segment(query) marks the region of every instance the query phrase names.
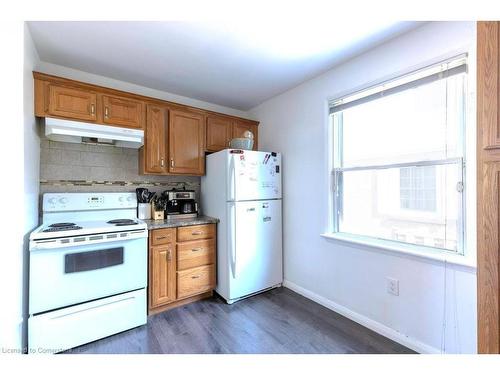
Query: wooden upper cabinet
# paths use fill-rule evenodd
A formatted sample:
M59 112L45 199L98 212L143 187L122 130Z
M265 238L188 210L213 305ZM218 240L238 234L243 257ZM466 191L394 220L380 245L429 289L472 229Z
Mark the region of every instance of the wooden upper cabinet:
M220 116L211 115L207 116L206 125L206 151L219 151L229 147L229 142L232 137L232 119Z
M152 308L174 301L176 298L176 284L175 243L171 243L163 246L154 246L149 248L150 254L150 307Z
M217 113L149 97L37 72L33 72L34 80L34 112L37 117L54 117L99 124L144 130L144 146L139 149L139 174L176 175L203 175L205 170L205 151L213 152L228 148L230 140L235 137L242 137L246 129L254 133L254 150L258 149L258 122Z
M47 111L49 115L61 117L66 117L89 121L96 121L96 113L97 95L95 92L51 84L48 87L48 106Z
M128 127L141 129L143 128L144 106L143 102L127 98L108 95L102 95L102 100L103 122L104 124Z
M163 173L167 171L167 113L168 111L166 107L149 104L147 104L146 122L144 152L145 171L152 173Z
M499 109L500 101L498 72L500 68L499 56L500 52L500 22L478 22L477 29L478 38L477 43L477 52L478 56L477 71L477 89L478 97L483 97L487 99L479 101L477 110L478 116L483 124L483 148L488 149L493 149L500 148L500 122Z
M258 128L257 124L254 123L249 121L239 120L234 120L233 122L232 133L232 138L242 138L245 131L249 130L253 133L254 137L254 142L253 149L254 151L258 150Z
M171 110L169 114L169 172L177 174L204 175L204 124L205 116L201 114L187 111L175 110Z

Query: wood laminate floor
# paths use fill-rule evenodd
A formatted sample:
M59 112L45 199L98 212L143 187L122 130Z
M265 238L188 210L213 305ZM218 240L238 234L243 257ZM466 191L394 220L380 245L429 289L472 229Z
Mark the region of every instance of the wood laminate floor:
M415 353L409 349L366 328L286 288L278 288L229 305L217 297L196 302L149 317L146 325L81 346L65 353L120 353L124 354L141 353L257 353L261 354L278 353Z

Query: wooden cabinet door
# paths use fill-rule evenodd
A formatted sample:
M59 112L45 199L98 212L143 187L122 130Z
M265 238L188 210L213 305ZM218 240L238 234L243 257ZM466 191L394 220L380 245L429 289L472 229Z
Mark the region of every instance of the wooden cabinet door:
M229 142L232 137L232 120L224 117L214 116L208 116L206 124L206 151L219 151L229 147Z
M478 142L477 153L477 191L478 195L477 208L477 319L478 353L483 354L500 354L500 233L499 229L500 221L500 152L500 117L499 113L500 95L500 22L485 21L477 23L477 138Z
M478 101L477 112L484 124L483 129L483 147L486 149L496 149L500 148L500 118L499 114L500 96L499 72L500 66L500 22L478 22L478 33L477 50L478 55L477 74L479 78L477 84L478 95L483 95L487 100Z
M253 150L258 150L258 126L255 124L248 122L247 122L240 120L235 120L237 121L233 121L232 132L232 138L242 138L244 133L244 132L248 130L252 132L254 136L254 141Z
M202 175L204 172L204 116L200 114L177 110L171 110L169 114L169 172L179 174Z
M97 97L96 93L89 91L50 84L48 88L49 97L48 110L49 115L53 115L73 119L77 119L89 121L96 121L96 107Z
M144 106L143 102L131 99L114 96L102 95L103 123L105 124L142 129L143 127L143 112L144 114L143 106Z
M150 282L149 286L150 290L150 307L154 308L173 301L176 299L176 277L175 254L175 244L166 244L168 245L160 246L150 247Z
M167 154L166 150L167 144L167 110L165 107L147 104L145 140L144 148L145 168L146 172L157 173L165 173L167 169Z

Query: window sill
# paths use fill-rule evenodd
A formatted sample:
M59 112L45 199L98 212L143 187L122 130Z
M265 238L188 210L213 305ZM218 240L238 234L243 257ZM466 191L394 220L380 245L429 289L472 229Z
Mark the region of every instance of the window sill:
M475 271L477 267L474 259L462 255L454 254L445 254L439 251L435 251L426 247L420 247L417 245L406 245L401 243L397 243L380 239L368 238L341 233L324 233L320 235L326 239L344 242L352 245L353 244L365 246L374 249L386 251L414 257L423 258L442 263L448 263L464 267Z

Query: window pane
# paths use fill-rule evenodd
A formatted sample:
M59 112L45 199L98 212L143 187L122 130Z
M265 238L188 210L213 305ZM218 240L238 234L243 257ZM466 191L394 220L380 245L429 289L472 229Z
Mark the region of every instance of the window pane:
M452 251L458 251L460 242L461 194L457 190L457 183L461 181L461 167L458 163L432 166L422 166L337 172L339 195L337 199L338 221L339 231L342 232L446 249Z
M436 198L437 194L436 189L436 167L432 164L431 166L413 167L400 168L400 198L401 208L425 211L436 211Z
M334 114L334 124L341 127L336 133L342 135L342 142L340 146L340 160L336 160L336 166L350 167L400 163L427 160L436 160L462 156L460 141L463 113L464 73L440 80L356 106Z

